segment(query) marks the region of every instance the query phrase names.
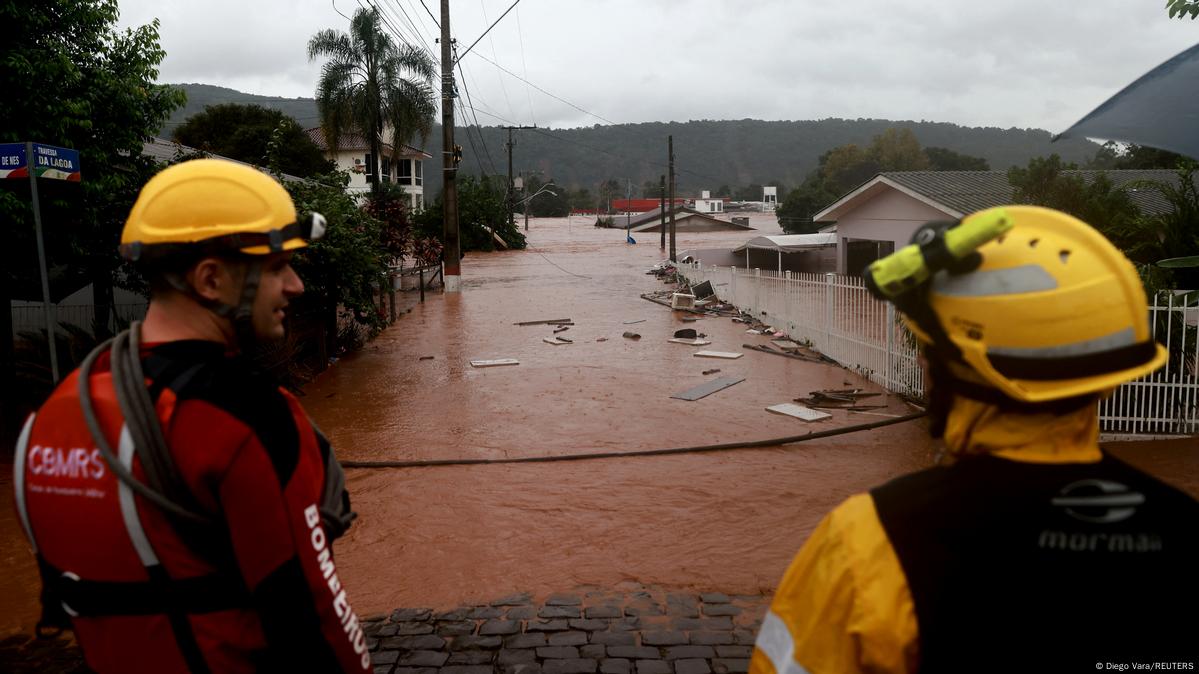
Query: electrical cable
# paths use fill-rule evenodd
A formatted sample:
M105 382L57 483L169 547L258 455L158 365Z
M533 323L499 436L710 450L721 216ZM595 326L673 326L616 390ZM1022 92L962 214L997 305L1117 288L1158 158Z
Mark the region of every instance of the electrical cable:
M618 123L584 109L566 100L551 93L522 77L508 70L480 53L473 53L473 55L487 61L504 72L518 79L544 94L576 109L577 110L611 125L617 125Z
M493 28L521 1L519 0L515 0L511 6L494 22L490 25L486 31L469 46L466 50L462 52L463 56L470 52L473 48L484 36L488 35ZM486 20L486 11L484 6L484 16ZM492 43L493 51L494 53L494 43Z
M502 92L509 109L509 113L512 117L516 116L509 97L502 77L498 77L498 81ZM489 39L494 58L498 61L498 54L495 48L493 39ZM480 0L480 6L485 20L488 20L486 9L484 2ZM469 51L469 47L467 51L462 53L463 57ZM487 32L491 32L489 27ZM473 49L474 44L470 45ZM482 40L482 36L478 39ZM479 40L476 40L476 45Z
M343 468L381 469L388 468L398 469L454 466L541 463L686 454L715 452L780 446L869 430L914 420L927 416L927 412L922 411L898 417L879 421L799 435L753 441L626 452L600 452L575 454L494 459L460 459L396 461L341 461Z
M433 21L434 25L440 30L440 25L438 20L429 9L424 0L420 0L421 5L423 6L425 10Z
M568 274L576 277L590 280L593 277L578 274L563 268L538 251L534 250L532 251L536 253L551 265Z
M525 76L527 79L527 64L523 42L523 30L521 25L519 9L516 13L516 19L517 31L521 53L522 67ZM534 113L530 87L526 84L526 92L530 108L530 117L533 122L533 126L537 126L536 118Z
M474 123L480 142L484 149L488 164L491 168L492 174L497 173L487 146L482 134L482 128L478 121L477 114L474 117ZM460 77L470 110L473 112L474 108L469 88L463 67L460 61L455 59L459 72ZM459 104L462 104L461 99L459 99ZM480 166L481 174L482 170Z

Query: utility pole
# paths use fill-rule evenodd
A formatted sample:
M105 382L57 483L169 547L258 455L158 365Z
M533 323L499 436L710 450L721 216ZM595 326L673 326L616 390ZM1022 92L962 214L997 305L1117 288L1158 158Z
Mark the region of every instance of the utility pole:
M535 129L535 126L508 126L502 127L508 131L508 139L506 145L508 157L508 170L507 201L508 218L510 228L514 227L514 192L513 169L513 155L512 151L514 144L512 133L513 130L518 130Z
M676 262L676 231L675 216L673 207L675 203L676 193L676 189L674 165L673 142L672 134L668 139L669 177L669 235L670 239L669 246L669 258L671 262Z
M441 40L443 155L444 244L443 255L443 279L445 292L459 292L461 277L460 261L461 257L458 214L458 198L456 184L457 161L454 140L454 89L452 40L450 34L449 0L441 0Z
M663 251L666 247L666 175L660 175L660 224L661 236L660 247Z

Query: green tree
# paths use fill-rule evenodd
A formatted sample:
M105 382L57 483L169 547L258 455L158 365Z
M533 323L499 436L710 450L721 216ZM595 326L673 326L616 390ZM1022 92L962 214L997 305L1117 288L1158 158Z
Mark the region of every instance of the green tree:
M349 176L343 172L333 172L318 179L303 181L289 181L284 183L299 212L318 212L325 216L328 224L326 235L300 251L295 257L294 265L305 284L305 293L298 301L317 312L321 319L324 334L333 341L329 353L336 353L356 345L337 342L344 331L339 330L338 317L339 306L351 314L355 322L371 331L382 326L382 318L374 308L371 284L379 282L392 254L385 246L383 224L358 205L355 199L344 190Z
M891 127L874 137L867 151L867 156L886 171L904 171L925 170L929 168L930 161L911 129Z
M510 226L505 197L506 177L478 177L460 174L457 185L461 246L463 252L474 250L494 251L496 246L492 232L499 236L509 248L522 249L526 247L526 238L515 225ZM434 203L413 217L419 236L443 240L443 193L438 196Z
M437 66L424 52L408 44L396 44L384 30L377 7L356 9L351 21L349 34L327 28L310 38L308 46L309 60L326 57L316 91L317 104L327 145L336 153L342 134L357 134L367 140L371 147L373 188L377 190L381 152L385 130L390 130L389 142L395 153L413 134L419 134L423 142L431 131L437 108L432 86Z
M1167 0L1166 4L1170 18L1185 18L1189 15L1192 20L1199 16L1199 2L1192 0Z
M180 91L156 83L158 65L165 55L158 42L158 23L122 30L116 28L119 12L116 0L44 0L36 3L0 2L0 25L5 26L5 49L0 61L0 86L5 102L0 107L0 142L33 141L76 149L80 154L83 180L77 185L48 180L39 184L53 286L58 297L92 282L95 295L96 314L93 329L103 335L107 330L114 284L123 279L122 266L116 251L121 229L140 188L157 167L142 155L143 145L185 99ZM4 181L12 184L0 189L0 221L5 222L7 240L0 277L0 299L6 306L18 287L38 278L28 186L24 181ZM8 318L0 322L0 384L7 391L12 347ZM6 412L16 408L5 403Z
M648 179L643 182L641 189L641 198L660 198L662 191L662 184L660 179Z
M279 171L302 177L328 173L335 167L298 124L280 111L252 104L246 105L229 103L210 106L190 117L174 131L173 137L177 142L209 152L257 165L265 165L268 146L277 129L281 133L279 149L275 157Z
M841 194L830 191L816 172L797 188L786 194L776 211L776 216L784 232L788 234L803 234L816 232L819 226L813 221L813 216L838 198Z
M527 180L524 198L533 197L523 204L522 212L527 211L531 217L564 217L568 215L570 210L569 197L566 190L557 186L552 178L546 181L536 177L532 177ZM547 191L541 191L547 185L551 185Z
M932 147L926 147L924 152L928 160L930 170L939 171L983 171L990 170L989 164L985 158L965 155L946 148Z
M1140 212L1125 190L1117 187L1102 173L1089 181L1078 175L1068 175L1064 171L1077 170L1076 165L1063 163L1060 157L1055 154L1049 157L1032 159L1026 167L1012 167L1008 173L1008 181L1014 187L1013 200L1017 203L1032 204L1057 209L1075 216L1104 233L1118 247L1127 250L1133 242L1128 240L1129 233L1137 230L1137 222L1140 218Z

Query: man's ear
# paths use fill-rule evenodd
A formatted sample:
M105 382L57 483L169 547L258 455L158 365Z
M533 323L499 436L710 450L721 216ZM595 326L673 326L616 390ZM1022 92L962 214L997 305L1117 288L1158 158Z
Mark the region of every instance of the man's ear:
M187 275L187 280L196 293L208 300L223 301L222 293L224 288L232 282L230 271L224 261L216 257L208 257L202 259L194 265Z

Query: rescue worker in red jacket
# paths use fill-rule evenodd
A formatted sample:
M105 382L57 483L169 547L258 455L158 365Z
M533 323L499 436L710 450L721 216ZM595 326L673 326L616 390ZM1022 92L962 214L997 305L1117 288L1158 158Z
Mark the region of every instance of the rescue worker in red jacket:
M1145 294L1133 265L1097 231L1071 216L1041 207L1011 206L970 215L960 225L1005 219L1011 228L958 261L945 253L945 225L929 227L914 237L927 261L942 265L908 291L891 292L919 342L928 367L931 434L944 439L949 461L849 498L823 519L789 566L760 628L749 671L756 673L1073 672L1131 668L1132 663L1195 663L1199 652L1193 607L1199 604L1199 504L1191 497L1109 456L1098 446L1098 400L1120 384L1158 370L1169 356L1151 335Z
M98 672L366 672L371 668L365 637L338 575L330 547L352 520L340 466L296 399L253 366L244 353L259 343L282 338L287 304L304 291L290 263L292 252L323 233L325 220L316 213L299 219L289 195L274 179L245 165L203 158L166 168L144 186L123 230L120 250L146 274L153 288L146 319L95 351L25 424L16 449L15 485L18 514L37 555L43 581L43 628L72 627L90 668Z

